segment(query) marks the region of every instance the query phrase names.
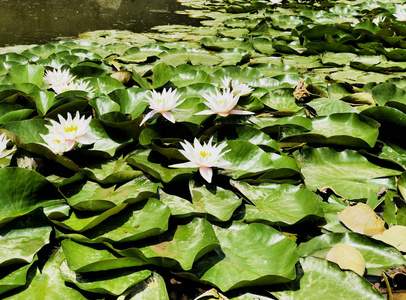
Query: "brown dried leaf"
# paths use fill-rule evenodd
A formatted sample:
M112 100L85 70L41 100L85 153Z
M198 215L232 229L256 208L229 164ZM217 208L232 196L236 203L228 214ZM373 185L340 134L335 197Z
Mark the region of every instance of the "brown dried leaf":
M295 90L293 93L294 97L298 100L299 100L302 98L310 97L311 95L311 93L306 89L306 85L303 79L301 78L299 78L299 80L296 86L295 85Z
M214 288L207 291L203 294L194 299L195 300L228 300L228 298L220 293L215 289Z
M119 72L115 72L109 76L116 79L122 83L125 84L132 78L132 73L128 71L117 71Z
M376 235L373 236L373 238L384 242L398 249L399 251L406 252L406 226L396 225L387 230L380 234Z
M340 243L334 246L327 254L326 259L339 265L340 268L344 270L351 270L363 277L365 271L366 265L365 261L361 253L355 248L349 245Z
M362 203L358 203L357 205L353 206L346 207L343 211L339 212L338 215L342 223L348 228L354 232L367 235L372 236L379 234L385 231L385 221L380 218L372 209L369 205Z

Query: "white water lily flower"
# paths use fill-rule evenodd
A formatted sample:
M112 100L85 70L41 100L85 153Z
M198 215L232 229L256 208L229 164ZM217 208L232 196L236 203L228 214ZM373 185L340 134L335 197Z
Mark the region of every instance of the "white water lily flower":
M397 5L396 8L396 12L397 13L393 14L396 18L396 20L406 22L406 5Z
M7 144L10 140L11 139L7 139L6 135L4 133L0 135L0 153L4 151L6 148Z
M272 4L270 5L277 5L281 4L283 0L270 0L268 1Z
M151 91L151 96L147 95L146 97L150 105L149 108L152 109L143 119L140 126L157 113L161 113L163 117L170 121L170 122L175 123L175 120L171 110L178 110L175 108L185 101L185 100L178 101L181 95L182 94L176 95L177 91L175 88L174 90L170 89L168 90L164 89L161 93L155 91L155 90Z
M184 150L178 150L191 162L182 163L171 165L168 167L181 168L194 168L198 167L201 175L206 181L210 183L212 178L212 167L218 167L225 168L229 167L231 163L224 161L218 161L223 155L232 150L228 150L222 153L221 152L227 145L226 141L218 145L212 145L213 136L209 141L209 142L202 145L195 137L194 141L194 145L185 140L185 143L180 143Z
M235 96L239 94L241 96L246 96L252 93L253 89L248 86L247 84L241 83L240 84L238 80L233 80L233 79L229 77L225 77L221 79L222 83L220 85L221 88L225 89L230 88Z
M211 110L205 110L197 113L194 115L205 115L218 114L224 117L230 114L237 114L242 115L255 114L252 112L241 110L234 110L234 108L237 104L241 94L234 95L230 88L225 88L222 92L216 91L216 93L203 94L203 96L208 102L204 102Z
M383 15L378 15L377 17L372 20L372 22L378 26L379 26L379 23L381 23L385 21L386 17L381 16Z
M16 148L15 145L12 149L5 151L7 146L7 143L11 140L9 139L8 139L4 133L0 135L0 159L6 157L12 153L16 151Z
M56 134L54 134L50 133L46 135L40 134L41 138L42 137L46 144L40 144L45 146L55 153L55 154L62 155L63 153L71 150L75 144L74 142L66 141L63 136Z
M56 92L54 93L58 94L69 91L78 90L88 92L93 92L94 90L93 88L88 86L89 85L89 81L83 82L84 81L81 81L77 82L72 82L61 85L56 86L52 85L51 88Z
M72 119L72 117L70 113L67 114L67 119L65 119L60 115L58 115L59 123L53 120L50 120L53 125L45 125L49 130L49 134L55 135L51 137L53 138L56 136L60 137L65 143L66 149L72 149L76 141L77 142L83 144L91 144L95 142L98 138L90 134L91 129L89 125L91 118L80 117L79 111L77 111L75 118Z
M63 71L59 69L56 69L52 71L45 71L43 78L44 83L50 84L52 88L53 87L64 85L68 84L73 81L76 76L73 76L69 74L69 70L67 70Z

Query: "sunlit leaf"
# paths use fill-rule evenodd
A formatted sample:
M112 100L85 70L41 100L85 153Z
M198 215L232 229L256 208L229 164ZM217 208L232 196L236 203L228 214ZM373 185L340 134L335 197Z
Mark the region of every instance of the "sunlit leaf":
M327 253L326 260L337 263L341 269L346 270L351 270L358 274L358 275L363 276L366 267L364 258L360 252L350 245L338 243Z
M366 279L351 271L344 272L335 264L319 258L308 257L301 260L301 265L303 269L301 278L300 279L300 289L291 290L287 290L279 292L271 292L278 299L289 299L324 298L326 297L330 299L361 299L365 298L370 299L385 299Z
M359 203L354 206L348 206L342 211L338 213L340 220L350 229L354 232L367 235L372 236L383 233L386 229L384 220L381 219L372 209L369 205L363 203Z
M361 234L353 233L332 233L330 234L324 234L299 245L298 250L299 255L303 257L310 256L325 258L327 254L334 245L341 243L349 245L357 249L362 255L365 260L368 275L380 276L382 270L385 270L391 267L402 265L406 260L397 249L382 242Z

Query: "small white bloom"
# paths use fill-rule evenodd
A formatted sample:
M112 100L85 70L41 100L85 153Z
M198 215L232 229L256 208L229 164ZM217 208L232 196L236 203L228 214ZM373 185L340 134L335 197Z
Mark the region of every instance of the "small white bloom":
M6 157L16 151L16 148L15 145L12 149L5 151L8 143L11 140L9 139L8 139L4 133L0 135L0 159Z
M386 17L381 16L383 15L378 15L377 17L372 20L372 22L378 26L379 26L379 23L381 23L385 21Z
M198 167L201 175L206 181L210 183L212 178L212 167L216 167L227 168L232 164L226 161L218 161L223 155L232 150L228 150L222 153L221 152L227 145L226 141L218 145L212 145L212 137L209 142L202 145L195 137L194 145L185 140L185 143L180 143L184 150L178 150L190 161L188 162L171 165L168 167L181 168L194 168Z
M272 4L270 5L277 5L281 4L283 0L270 0L268 1Z
M66 152L72 149L75 144L76 143L70 141L66 141L62 135L54 134L50 133L46 135L40 134L41 138L42 137L46 144L40 144L45 146L50 149L50 150L56 154L61 155L65 152Z
M146 97L150 105L149 108L152 109L143 119L140 126L157 113L161 113L163 117L170 121L170 122L175 123L175 120L171 110L176 110L176 107L185 101L185 100L178 101L181 95L176 94L177 90L175 88L174 90L170 89L168 90L164 89L161 93L155 91L155 90L151 91L151 96L147 95Z
M53 120L51 120L52 125L45 125L49 130L49 134L53 134L52 138L55 136L61 137L66 143L66 148L70 150L74 146L75 142L83 144L91 144L95 142L98 138L88 133L91 131L89 124L91 120L91 117L85 119L84 115L81 119L79 113L77 110L75 118L71 119L73 118L69 112L67 116L67 119L65 119L60 115L58 115L59 123Z
M396 20L406 22L406 5L397 5L396 8L396 13L394 15L396 18Z
M7 144L10 140L11 139L7 139L7 138L4 133L0 135L0 153L4 151L6 149L7 145Z
M89 81L85 82L81 81L77 82L72 82L61 85L56 86L52 85L51 88L56 92L54 93L58 94L69 91L78 90L88 92L93 92L94 90L93 88L88 86L89 85Z
M218 114L224 117L230 114L237 114L242 115L255 114L252 112L241 110L234 110L234 108L237 104L241 94L234 95L230 88L226 88L228 89L223 89L222 93L218 91L215 93L204 94L203 96L208 102L204 102L211 110L205 110L197 113L194 115L205 115Z
M252 93L253 89L248 86L247 84L241 83L240 84L238 80L233 80L233 79L229 77L225 77L221 79L222 83L220 85L221 88L225 89L230 88L235 96L239 94L241 96L246 96Z
M73 81L73 79L77 76L73 76L69 74L69 70L61 71L60 69L56 69L52 71L45 71L43 78L44 83L50 84L52 88L53 87L64 85L68 84Z

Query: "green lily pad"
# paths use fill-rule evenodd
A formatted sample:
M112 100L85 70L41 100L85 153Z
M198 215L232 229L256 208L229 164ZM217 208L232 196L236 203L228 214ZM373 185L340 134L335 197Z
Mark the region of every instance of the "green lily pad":
M31 268L32 266L37 260L35 259L32 263L24 266L6 275L0 279L0 294L2 294L8 291L25 285L27 281L27 274Z
M177 267L178 265L185 270L190 270L194 262L207 253L218 247L219 243L211 225L207 220L199 218L195 218L185 225L178 225L162 235L158 237L157 243L153 243L153 241L146 246L138 248L130 248L124 249L115 247L114 250L124 256L140 258L146 262L160 266L169 267Z
M154 271L149 278L133 287L130 293L126 296L124 300L147 300L152 299L169 300L169 298L166 287L165 282L162 276L155 272Z
M163 46L151 44L152 45L148 45L139 47L135 47L131 48L126 51L125 52L122 57L123 60L129 62L142 62L153 56L157 56L161 53L166 51L169 50L168 48Z
M160 201L161 201L170 208L171 214L172 216L176 217L180 217L199 216L199 212L196 207L193 206L193 203L188 200L185 199L175 195L168 194L161 190L159 191L159 195Z
M274 90L260 99L266 106L277 111L281 111L286 113L290 112L291 115L301 109L296 103L296 99L293 94L294 89L278 89Z
M228 190L208 184L204 185L199 184L191 180L189 183L189 189L191 194L193 206L198 212L208 214L215 217L215 220L228 221L231 217L235 209L240 206L241 202L240 198L232 192Z
M87 272L93 272L111 270L132 267L141 266L145 264L144 262L135 258L119 258L110 251L103 249L98 249L83 245L67 239L61 241L62 250L66 258L67 264L71 270L82 273Z
M215 226L215 231L221 245L221 249L217 249L214 253L198 261L190 273L181 273L182 275L198 279L203 282L217 286L224 292L233 289L242 287L274 284L286 282L293 280L296 276L295 265L298 260L295 243L281 234L276 230L266 225L257 223L249 224L234 222L229 228L223 228ZM266 247L267 251L263 251Z
M361 234L353 233L333 233L329 234L325 234L312 239L308 242L302 243L298 248L299 255L303 257L308 256L313 256L322 258L326 257L328 251L335 245L339 243L344 243L354 247L361 253L365 260L368 275L380 276L382 270L386 270L386 269L404 264L406 260L397 249L382 242Z
M139 176L139 177L117 188L114 186L108 188L104 188L96 183L89 181L84 184L78 185L74 187L70 187L64 192L68 203L72 207L79 210L94 211L105 211L115 206L119 206L123 203L135 203L145 199L155 194L160 184L151 182L145 176Z
M134 119L141 115L145 110L148 105L148 101L146 101L146 96L149 95L149 91L139 88L134 87L129 89L119 89L114 91L109 95L111 99L120 105L120 112L126 114L130 114L133 119Z
M315 112L318 116L327 116L331 114L344 113L358 113L359 111L345 102L337 99L327 98L318 98L313 100L309 103L307 105L311 107Z
M172 49L166 52L159 55L160 60L170 66L178 66L190 62L193 66L200 65L210 65L210 66L219 64L223 61L221 57L203 49L187 48L179 48L177 49Z
M9 168L0 168L0 182L4 182L0 187L0 194L4 195L0 199L0 205L2 208L0 212L0 225L8 222L19 216L26 214L40 207L44 207L60 201L51 199L53 193L55 196L55 188L47 181L45 177L34 171L21 168L9 167Z
M42 270L37 269L27 288L17 294L10 296L4 299L16 299L18 300L29 299L35 296L35 299L41 300L54 299L68 299L81 300L87 299L78 291L65 285L65 281L62 279L60 266L64 258L63 252L59 250L48 260Z
M268 135L257 129L246 125L240 126L231 125L229 126L225 126L218 130L214 136L217 137L217 142L220 142L230 140L241 140L249 142L255 145L259 146L265 150L271 150L274 152L279 153L280 151L276 141L270 138Z
M11 132L20 137L25 144L32 143L44 143L43 138L38 134L48 134L48 129L44 126L49 123L44 120L38 119L28 119L30 120L25 120L6 123L2 128L7 130Z
M123 242L132 242L160 234L168 229L168 223L170 215L170 210L166 205L155 199L151 198L146 202L141 202L133 206L130 206L116 214L112 215L91 230L87 230L83 235L77 234L64 234L63 237L72 239L79 242L88 243L101 243L106 242L110 243ZM150 215L154 215L153 219Z
M381 299L379 300L385 299L366 279L351 271L343 271L335 264L319 258L308 257L301 260L301 265L303 269L300 279L300 289L292 289L279 292L271 292L272 295L279 299L302 299L318 297L332 299Z
M82 171L85 175L93 180L98 182L102 184L110 184L114 183L125 182L136 178L142 175L142 172L133 170L123 159L118 160L111 160L98 162L87 166L87 167L82 169Z
M200 42L201 42L203 46L209 49L216 51L220 51L226 49L230 49L237 48L247 50L253 50L252 46L242 38L225 38L214 37L210 38L202 38Z
M101 115L112 112L119 112L120 110L120 105L107 96L99 96L101 97L96 97L92 98L89 102L89 105L93 107L94 111L95 109L96 116L100 117ZM121 89L119 90L115 90L118 91L124 91Z
M50 235L53 227L46 225L46 219L42 213L38 210L32 213L14 220L0 229L0 241L2 245L0 252L1 256L0 261L0 266L3 267L15 264L29 264L33 261L34 257L39 250L50 242Z
M41 92L36 92L31 94L31 96L35 99L36 103L37 110L40 116L41 115L45 115L55 102L56 101L55 97L55 93L48 91L39 91Z
M196 68L187 64L185 64L178 66L174 71L174 73L170 81L174 84L179 88L188 86L192 84L199 83L210 83L210 79L208 75L205 71L202 71L196 70Z
M386 106L379 106L375 107L369 108L361 112L361 114L372 118L377 121L381 124L380 131L381 138L385 141L389 141L404 148L406 145L405 139L397 133L404 131L403 130L406 126L405 118L406 114L399 110L398 109Z
M44 72L44 67L36 65L16 65L18 66L11 67L9 70L9 75L11 78L12 83L17 84L27 83L31 83L39 87L42 85L43 78Z
M60 267L62 278L67 282L69 282L81 289L89 292L107 294L116 296L120 295L133 286L145 280L151 275L151 271L147 270L140 270L137 268L128 268L115 270L111 270L108 272L101 272L81 273L80 276L75 272L69 269L69 268L65 260Z
M223 159L231 163L231 171L227 171L233 179L240 179L255 176L267 172L285 168L292 169L293 172L297 172L297 166L290 164L291 158L282 156L275 153L268 153L264 151L259 147L246 141L228 141L226 150L232 150L228 152L223 156Z
M156 65L152 70L152 85L154 89L156 89L163 86L171 79L172 75L172 70L170 67L163 63Z
M124 85L116 79L109 76L104 76L106 77L98 77L100 78L92 77L85 80L89 82L89 86L93 87L95 89L94 94L99 95L103 94L107 95L114 91L115 90L120 89L124 89Z
M378 129L380 125L379 123L373 120L365 118L361 118L356 114L352 113L352 114L345 113L343 114L331 114L325 117L312 118L312 130L309 132L301 133L294 130L288 130L282 133L282 137L281 142L296 142L301 143L303 142L319 144L329 144L353 147L374 147L378 137L379 133Z
M301 163L301 171L304 177L305 184L308 189L313 190L321 189L327 187L331 188L339 195L349 200L367 199L371 193L377 193L384 187L388 189L394 189L394 180L389 176L398 175L402 172L391 169L384 168L371 163L364 157L356 151L350 150L345 150L340 152L327 148L321 148L315 149L311 148L303 149L303 154L296 157Z
M234 48L230 48L232 49L225 49L218 53L218 56L224 61L220 64L223 66L233 66L249 59L251 56L250 52L246 50L242 49Z
M152 150L139 150L134 154L128 157L126 160L127 163L136 167L151 175L157 179L166 183L182 180L191 177L195 170L186 168L167 168L158 163L153 162L149 160L149 156Z
M406 111L406 93L403 89L399 88L393 83L383 83L376 86L372 89L372 94L377 103L382 106L386 105L397 108L402 111Z
M90 123L90 127L93 135L99 138L93 145L91 149L85 151L89 152L93 154L98 154L106 158L110 158L114 156L117 150L121 148L132 140L127 138L123 141L117 140L110 137L108 133L102 124L100 120L93 118Z
M284 226L294 224L306 220L323 217L324 212L321 206L319 197L315 194L306 189L291 185L285 184L278 185L278 184L263 183L258 185L251 185L243 181L231 181L231 184L249 199L254 205L245 204L245 212L244 221L249 222L262 222L274 225Z
M88 230L98 225L104 221L108 218L122 211L129 203L123 203L123 204L116 206L101 213L97 211L92 213L87 212L83 212L77 211L79 212L72 211L72 212L68 219L62 221L51 219L54 224L58 225L63 228L70 230L79 232L83 232Z
M287 117L278 118L270 117L265 117L259 118L254 116L250 117L249 121L253 123L263 131L268 134L279 133L280 129L285 127L292 128L296 128L302 130L309 130L312 128L312 124L311 119L299 116Z
M34 111L33 109L24 109L24 107L18 104L0 103L0 124L4 124L15 121L19 121L27 119Z

